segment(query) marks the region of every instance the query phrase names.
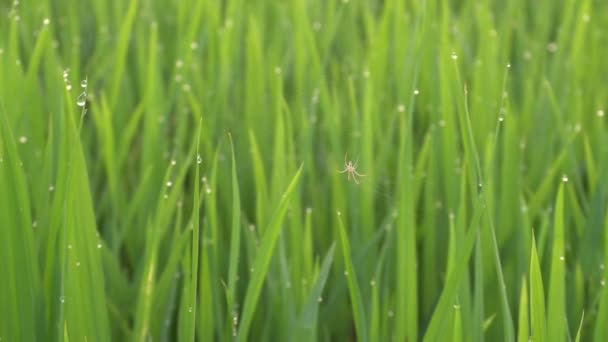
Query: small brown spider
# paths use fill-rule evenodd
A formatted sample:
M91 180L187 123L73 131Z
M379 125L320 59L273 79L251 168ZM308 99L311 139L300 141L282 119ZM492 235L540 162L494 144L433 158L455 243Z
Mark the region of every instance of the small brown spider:
M359 174L356 170L358 163L358 159L354 164L349 159L348 163L346 160L347 159L347 155L345 155L344 170L340 171L337 172L342 173L348 173L348 178L349 182L352 176L352 178L356 184L360 184L356 177L359 176L359 177L363 177L366 175L364 174Z

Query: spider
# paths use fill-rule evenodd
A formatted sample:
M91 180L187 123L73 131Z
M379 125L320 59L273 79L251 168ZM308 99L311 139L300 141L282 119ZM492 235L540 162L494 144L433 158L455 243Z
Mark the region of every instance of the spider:
M342 173L348 173L348 180L353 179L356 184L360 184L356 177L359 176L359 177L363 177L366 175L364 174L359 174L356 170L358 163L358 159L353 165L353 162L349 160L347 163L346 158L347 160L347 155L345 155L344 170L340 171L337 172Z

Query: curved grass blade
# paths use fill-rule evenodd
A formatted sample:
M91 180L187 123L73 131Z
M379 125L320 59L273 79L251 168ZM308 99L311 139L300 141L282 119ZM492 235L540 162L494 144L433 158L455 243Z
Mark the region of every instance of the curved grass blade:
M0 157L2 161L0 165L0 188L2 192L0 203L0 239L3 245L0 249L0 266L3 276L3 280L0 284L0 329L2 336L9 340L21 341L30 340L36 340L35 329L21 329L27 326L35 325L36 317L39 280L39 273L36 261L30 213L30 203L24 177L14 139L2 104L0 104Z
M471 256L479 227L481 217L483 210L481 197L478 197L473 210L473 215L468 232L467 232L463 242L462 247L459 251L454 268L450 274L444 286L444 290L441 294L440 298L432 317L425 335L423 341L427 342L438 341L441 331L446 319L453 308L452 305L460 288L460 283L468 266L468 261Z
M353 313L358 340L365 342L368 338L364 305L354 267L352 262L350 245L346 231L341 217L341 213L338 211L339 233L346 271L347 283L350 295Z
M335 248L335 243L333 243L323 260L316 282L309 295L304 305L299 318L300 330L300 336L307 337L302 340L314 340L315 336L316 324L318 314L319 300L326 283L333 260Z
M263 237L253 266L256 271L253 275L251 280L248 286L243 307L241 323L238 329L236 341L247 341L249 329L252 322L264 280L269 267L274 248L282 228L282 223L292 196L301 175L303 165L301 165L283 195L266 229Z

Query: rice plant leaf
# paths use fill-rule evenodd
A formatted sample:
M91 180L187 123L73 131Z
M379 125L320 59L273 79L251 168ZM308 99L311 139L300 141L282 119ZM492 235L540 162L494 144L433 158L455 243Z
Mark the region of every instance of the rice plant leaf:
M280 201L266 228L260 244L259 250L253 265L255 271L248 285L246 293L242 312L240 326L239 324L236 341L246 341L253 318L253 316L256 310L263 283L267 273L272 255L281 230L284 217L301 175L303 164L298 170L282 196Z

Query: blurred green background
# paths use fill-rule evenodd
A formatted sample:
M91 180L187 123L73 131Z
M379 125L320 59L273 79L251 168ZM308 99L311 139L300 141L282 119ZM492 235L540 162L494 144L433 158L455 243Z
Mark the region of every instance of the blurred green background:
M468 0L216 1L206 0L25 0L0 3L0 340L5 341L465 341L608 341L608 293L605 289L608 238L606 217L608 134L604 115L608 98L608 3L598 0L478 1ZM358 185L342 170L357 162Z

